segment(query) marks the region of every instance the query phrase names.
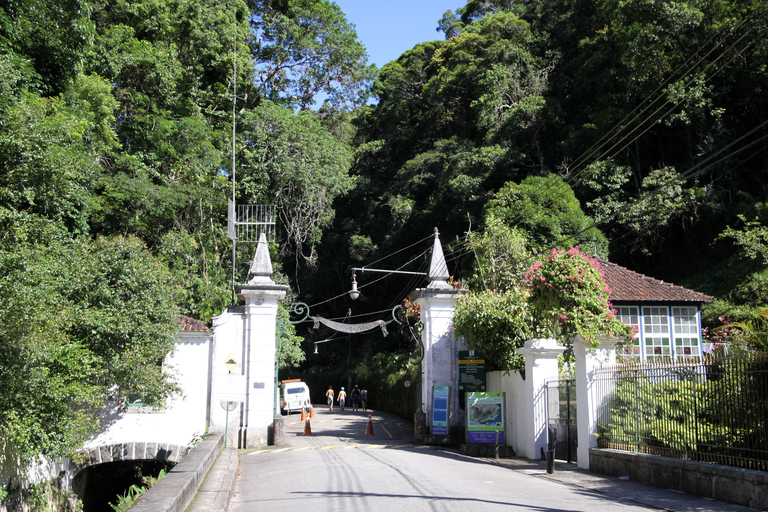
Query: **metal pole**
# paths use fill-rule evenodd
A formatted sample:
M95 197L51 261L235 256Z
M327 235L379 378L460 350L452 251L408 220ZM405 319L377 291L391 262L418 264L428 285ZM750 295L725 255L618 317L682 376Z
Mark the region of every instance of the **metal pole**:
M640 414L641 416L639 397L638 382L638 378L637 371L634 371L635 389L636 407L635 405L636 419L636 431L637 451L640 452Z
M231 402L228 401L227 404L226 410L225 431L225 437L224 448L227 448L228 438L228 432L229 414L230 410L229 407Z

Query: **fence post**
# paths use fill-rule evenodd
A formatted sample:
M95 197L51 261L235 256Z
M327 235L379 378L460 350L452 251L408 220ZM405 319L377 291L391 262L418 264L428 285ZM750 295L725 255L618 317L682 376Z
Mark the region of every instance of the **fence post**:
M540 452L547 449L547 421L546 384L548 380L554 380L558 378L558 363L557 358L566 348L558 345L556 339L537 339L526 341L524 347L517 349L517 353L525 356L525 406L520 416L520 420L523 427L516 450L521 456L531 459L540 458Z
M575 359L575 371L577 406L577 416L578 448L577 453L578 467L582 469L589 469L589 449L597 446L597 423L598 409L605 397L606 390L600 390L595 387L594 375L596 370L603 364L615 364L615 345L618 340L601 339L598 347L593 349L590 344L580 336L576 336L573 341L573 347Z

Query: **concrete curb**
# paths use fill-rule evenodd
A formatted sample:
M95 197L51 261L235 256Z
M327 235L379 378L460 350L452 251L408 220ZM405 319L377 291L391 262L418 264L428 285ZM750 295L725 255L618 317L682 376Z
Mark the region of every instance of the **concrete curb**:
M206 476L194 499L186 512L226 512L235 487L239 465L239 457L236 448L229 447L221 450L213 466Z
M131 508L131 512L184 512L194 498L203 480L216 459L224 441L223 431L210 434L190 451L179 464L170 471L166 476L139 498Z

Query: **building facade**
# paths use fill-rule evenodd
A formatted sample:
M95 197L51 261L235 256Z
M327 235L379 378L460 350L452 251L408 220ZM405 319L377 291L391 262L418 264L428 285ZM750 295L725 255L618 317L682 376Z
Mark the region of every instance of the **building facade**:
M607 261L600 261L600 267L604 274L604 279L611 291L610 298L617 315L622 322L635 328L637 333L631 346L626 346L621 349L621 355L631 358L652 361L664 361L682 359L696 359L701 357L705 350L701 334L701 304L712 301L712 297L705 294L643 275Z

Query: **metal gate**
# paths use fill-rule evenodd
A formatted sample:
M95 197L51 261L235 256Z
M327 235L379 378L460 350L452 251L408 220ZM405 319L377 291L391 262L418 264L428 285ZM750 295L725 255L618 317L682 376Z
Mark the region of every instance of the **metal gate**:
M576 390L574 378L547 382L546 390L548 446L550 450L554 449L556 459L574 463L577 459L577 449L578 443L576 413Z

